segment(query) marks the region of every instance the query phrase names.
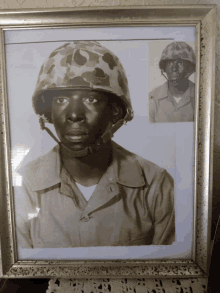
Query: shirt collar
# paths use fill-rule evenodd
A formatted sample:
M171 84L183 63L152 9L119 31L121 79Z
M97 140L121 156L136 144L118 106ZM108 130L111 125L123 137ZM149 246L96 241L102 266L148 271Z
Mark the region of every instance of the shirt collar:
M50 151L46 154L42 156L31 162L19 170L19 172L29 184L32 191L34 191L46 189L57 184L61 182L60 176L61 168L61 160L60 156L59 145L57 145Z
M113 160L112 165L114 171L115 179L117 182L125 186L132 187L137 187L144 186L145 184L145 180L143 174L143 172L137 160L135 155L112 141L113 156Z
M20 170L20 174L24 176L27 182L29 182L32 191L42 190L53 186L61 182L61 175L62 165L59 146L57 145L48 153L34 161L30 163L26 166ZM112 179L120 184L130 187L139 187L145 185L145 181L142 170L134 154L128 151L112 141L113 156L113 160L111 164L108 169L108 173L111 173L113 178Z

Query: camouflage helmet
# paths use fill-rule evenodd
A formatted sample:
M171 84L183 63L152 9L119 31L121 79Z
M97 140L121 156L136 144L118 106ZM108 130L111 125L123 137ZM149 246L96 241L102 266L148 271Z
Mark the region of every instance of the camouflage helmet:
M73 41L75 42L66 43L52 52L43 64L40 70L36 87L32 99L35 112L40 115L45 115L49 122L52 124L50 110L51 112L51 103L45 93L51 93L55 90L63 90L84 89L102 91L111 94L110 97L117 98L118 102L124 106L126 111L125 121L129 121L133 119L133 112L129 92L128 83L124 69L118 58L109 50L96 41Z
M170 44L163 50L161 58L159 62L159 65L160 69L165 71L166 61L170 60L179 59L181 59L190 62L193 68L193 73L195 70L195 65L196 63L195 54L191 46L189 46L186 42L182 42L178 41L179 42L173 42Z

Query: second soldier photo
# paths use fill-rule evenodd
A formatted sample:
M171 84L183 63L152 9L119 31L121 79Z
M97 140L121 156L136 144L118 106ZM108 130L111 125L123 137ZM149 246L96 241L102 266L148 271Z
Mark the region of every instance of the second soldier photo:
M158 70L157 74L163 76L165 83L158 86L149 93L149 121L152 123L164 123L169 122L173 123L178 122L194 122L195 102L195 83L189 79L195 71L196 61L194 50L187 42L177 41L168 44L164 49L158 63ZM151 60L154 60L154 56L152 56L156 52L154 50L156 46L152 46ZM157 61L155 61L156 65L157 67Z

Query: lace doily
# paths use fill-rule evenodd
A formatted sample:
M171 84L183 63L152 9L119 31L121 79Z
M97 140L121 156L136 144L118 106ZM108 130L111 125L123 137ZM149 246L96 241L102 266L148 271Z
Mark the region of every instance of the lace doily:
M202 279L140 279L95 279L91 280L87 279L51 279L49 282L49 286L46 293L110 293L108 292L115 293L207 293L207 284L206 280Z

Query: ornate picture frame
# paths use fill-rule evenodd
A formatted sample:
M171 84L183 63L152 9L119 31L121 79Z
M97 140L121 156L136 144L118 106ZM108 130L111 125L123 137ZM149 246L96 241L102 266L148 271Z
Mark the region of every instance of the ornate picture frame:
M210 244L212 180L213 113L215 80L215 63L216 5L197 5L167 6L157 6L116 8L112 7L88 8L5 11L0 11L1 49L1 119L0 123L2 144L0 198L1 208L1 249L0 276L4 278L29 278L52 277L98 278L121 277L132 278L136 277L143 278L187 278L192 277L207 278L209 269L210 251ZM108 28L112 29L119 28L134 29L147 27L151 28L170 27L177 30L183 27L190 27L195 29L196 72L195 81L195 115L193 127L194 138L192 170L193 186L193 205L191 212L193 216L192 243L189 254L187 255L188 246L182 255L171 257L167 253L161 257L152 255L132 257L132 254L120 256L120 251L111 258L107 257L107 250L96 250L104 257L83 257L79 258L51 257L34 257L33 253L26 257L18 251L15 214L17 209L15 203L13 183L13 172L11 140L12 119L17 119L13 114L10 82L14 82L9 73L10 55L7 50L9 32L22 32L29 31L29 35L36 30L83 29L92 28L97 29ZM133 249L139 250L138 245Z

